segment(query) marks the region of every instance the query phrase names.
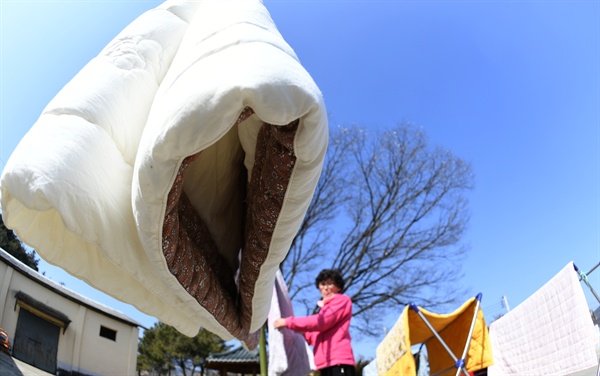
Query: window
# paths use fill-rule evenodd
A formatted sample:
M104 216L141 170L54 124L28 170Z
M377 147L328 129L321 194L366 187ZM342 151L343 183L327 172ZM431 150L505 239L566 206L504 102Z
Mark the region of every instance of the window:
M116 337L117 331L113 330L103 326L101 326L99 335L102 337L109 339L113 341L116 341Z

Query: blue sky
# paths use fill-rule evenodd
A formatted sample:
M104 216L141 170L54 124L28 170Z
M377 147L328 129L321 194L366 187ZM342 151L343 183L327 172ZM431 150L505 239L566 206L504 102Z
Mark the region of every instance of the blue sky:
M517 306L572 260L586 272L600 261L600 1L565 0L547 1L406 1L263 0L278 27L323 92L331 124L356 124L371 128L386 128L404 120L423 127L433 144L446 147L473 165L476 188L470 193L471 223L464 240L471 248L466 263L456 265L456 272L464 275L461 286L469 291L465 299L481 292L486 317L503 312L500 300L505 294L511 307ZM155 7L160 1L1 1L0 125L0 164L2 168L17 144L56 93L123 28L145 10ZM60 270L41 263L48 277L125 313L149 327L155 319L100 294ZM354 343L358 354L374 356L374 344ZM590 283L600 292L600 269L590 275ZM600 306L585 289L591 309Z

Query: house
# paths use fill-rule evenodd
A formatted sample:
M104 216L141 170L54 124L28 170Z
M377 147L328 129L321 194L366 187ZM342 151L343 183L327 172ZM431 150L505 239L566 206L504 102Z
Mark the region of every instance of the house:
M141 325L124 314L78 294L51 280L23 264L0 248L0 326L7 331L12 343L12 356L37 368L53 374L70 375L135 375L139 329Z

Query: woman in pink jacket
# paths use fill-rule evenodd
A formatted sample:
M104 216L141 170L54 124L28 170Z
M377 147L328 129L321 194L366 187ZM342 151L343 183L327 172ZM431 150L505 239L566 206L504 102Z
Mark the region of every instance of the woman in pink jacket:
M340 273L336 270L325 269L320 272L316 279L316 284L323 298L317 303L321 307L318 313L310 316L279 318L274 321L274 327L278 329L286 327L297 332L302 333L309 344L313 346L315 365L320 372L321 376L355 376L355 362L351 344L349 329L352 312L352 303L349 297L341 293L344 287L344 281Z

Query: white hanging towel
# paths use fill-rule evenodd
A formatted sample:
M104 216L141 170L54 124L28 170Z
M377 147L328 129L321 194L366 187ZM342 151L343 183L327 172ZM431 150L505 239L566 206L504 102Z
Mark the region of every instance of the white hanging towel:
M595 349L598 339L580 282L571 262L541 288L514 309L490 325L490 334L494 363L488 370L489 376L508 375L566 375L595 367L599 364Z
M269 342L269 353L268 372L269 376L305 376L309 374L311 370L315 370L314 359L312 351L302 335L286 328L279 330L274 328L273 324L275 319L283 317L293 316L293 308L283 276L278 269L276 276L274 290L272 298L271 307L268 318Z
M368 363L363 369L362 372L363 376L378 376L377 358L376 357Z
M24 242L36 249L42 258L120 300L130 304L191 336L203 327L227 340L237 337L251 349L258 344L258 330L267 319L275 275L306 212L319 177L327 144L327 117L321 93L276 28L261 0L197 1L170 0L134 20L95 58L87 64L53 99L11 155L0 179L3 220ZM239 269L239 286L234 280Z

